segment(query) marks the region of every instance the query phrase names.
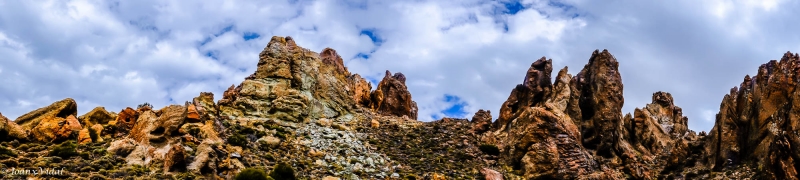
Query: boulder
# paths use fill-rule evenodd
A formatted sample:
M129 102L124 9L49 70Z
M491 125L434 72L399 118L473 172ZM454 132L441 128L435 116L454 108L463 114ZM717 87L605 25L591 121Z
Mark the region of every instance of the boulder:
M82 128L81 124L78 121L73 115L69 115L67 118L53 117L47 118L43 120L36 126L31 130L32 137L36 140L43 142L58 142L66 140L75 137Z
M52 119L56 117L64 119L71 115L76 117L77 113L77 105L74 99L70 98L68 98L55 102L52 104L38 109L25 114L17 118L14 122L21 126L25 129L30 130L37 126L41 122L47 119Z
M79 122L83 125L90 127L96 124L104 125L110 123L108 122L112 121L116 120L117 116L116 114L106 111L104 107L98 106L87 113L78 117Z
M136 147L135 141L133 139L127 138L121 138L123 139L118 139L110 143L110 145L107 149L107 152L117 155L122 156L126 156L130 154Z
M14 122L11 121L4 116L0 113L0 141L11 140L25 140L28 138L28 134L23 128Z
M89 128L84 129L80 130L78 137L78 143L81 144L85 144L92 143L92 140L89 132Z
M500 173L494 170L487 168L482 168L479 172L483 175L485 180L504 180L503 175Z

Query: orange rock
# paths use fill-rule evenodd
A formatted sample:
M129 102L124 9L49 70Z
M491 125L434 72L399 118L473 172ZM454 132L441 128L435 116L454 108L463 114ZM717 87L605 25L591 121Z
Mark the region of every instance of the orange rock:
M437 173L432 173L431 176L431 180L446 180L445 176Z
M4 116L0 113L0 132L8 132L8 136L6 137L0 137L0 139L4 139L7 140L14 139L23 140L28 138L28 133L20 126L14 122L11 121Z
M503 180L503 175L500 173L494 170L487 168L482 168L480 171L483 176L484 174L484 179L487 180Z
M372 88L372 84L368 82L358 74L354 74L349 77L349 78L352 83L353 81L354 93L354 98L356 105L367 107L369 107L369 106L371 102L370 92Z
M128 108L122 110L118 115L116 119L115 125L116 127L116 131L114 135L116 137L120 137L128 134L135 124L139 116L139 112L129 107L126 107Z
M187 103L187 118L186 116L187 121L192 122L198 122L201 120L198 112L195 105Z
M89 131L89 129L81 129L78 136L78 143L80 144L84 144L91 143L92 141Z
M106 111L104 107L96 107L89 112L85 114L78 117L79 122L83 125L87 126L91 126L95 124L107 124L111 121L115 120L117 115L113 113L108 113L110 112Z
M372 108L381 114L386 115L401 117L405 115L412 119L417 119L418 108L416 102L412 101L412 97L405 84L406 77L401 73L396 73L393 75L387 70L384 77L378 85L377 89L371 94L372 98Z
M185 150L182 146L178 145L173 145L167 153L164 158L164 172L169 172L174 171L180 169L185 169L186 167L186 154Z
M374 128L379 128L380 126L380 122L374 119L372 120L371 121L371 127Z
M89 127L90 129L95 131L97 134L97 139L93 141L99 142L103 142L105 140L102 138L104 134L103 133L104 128L103 126L99 124L92 125L94 126Z

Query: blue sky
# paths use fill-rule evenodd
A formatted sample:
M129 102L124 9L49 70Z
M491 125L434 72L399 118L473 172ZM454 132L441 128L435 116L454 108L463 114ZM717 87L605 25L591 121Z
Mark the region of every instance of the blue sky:
M159 107L191 100L201 92L213 92L218 100L226 88L241 81L255 70L259 54L272 36L292 36L299 45L317 51L331 46L342 56L349 71L360 74L375 84L383 77L385 69L407 75L407 85L419 107L420 120L427 121L444 117L470 118L478 109L490 109L494 117L514 86L521 83L529 64L543 56L553 59L555 71L568 65L571 74L576 74L587 62L594 49L608 49L619 60L624 86L625 103L623 114L650 103L652 92L669 91L689 118L689 127L697 131L710 129L722 98L731 87L738 85L746 74L755 75L758 65L780 57L785 51L800 51L800 36L795 32L800 21L793 12L800 7L798 1L778 0L639 1L633 0L600 1L580 0L527 0L521 1L439 0L377 1L355 0L286 0L170 1L144 0L138 1L98 0L31 1L0 1L0 83L0 112L12 119L27 112L67 97L77 99L80 114L102 105L113 111L147 102Z

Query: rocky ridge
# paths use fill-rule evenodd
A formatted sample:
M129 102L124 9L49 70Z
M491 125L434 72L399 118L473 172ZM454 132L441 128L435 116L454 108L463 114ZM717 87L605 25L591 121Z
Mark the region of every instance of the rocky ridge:
M552 78L552 60L543 57L533 62L519 85L513 88L495 121L488 110L478 110L471 120L446 118L432 122L416 121L418 108L407 89L405 75L388 71L375 88L358 74L351 74L335 50L327 47L319 53L298 46L291 37L274 37L259 55L257 70L238 85L231 85L215 103L214 94L203 92L189 102L156 109L147 103L113 113L100 106L78 117L77 102L68 98L30 112L12 121L0 114L0 168L63 168L68 173L45 178L111 179L124 178L189 179L232 179L245 169L261 169L272 173L286 173L285 164L301 179L731 179L796 179L800 137L796 135L798 120L793 114L799 105L795 100L799 66L797 54L786 53L780 61L772 61L761 66L756 77L748 76L723 99L714 129L708 133L688 130L688 120L668 92L653 92L652 102L623 115L623 87L617 59L606 50L593 52L587 64L573 77L565 66ZM0 174L0 178L21 178L13 175Z

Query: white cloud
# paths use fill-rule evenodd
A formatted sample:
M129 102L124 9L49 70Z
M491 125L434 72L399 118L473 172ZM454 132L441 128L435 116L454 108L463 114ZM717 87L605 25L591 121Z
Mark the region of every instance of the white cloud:
M714 122L700 120L715 112L721 97L746 74L754 74L759 64L778 57L787 50L798 50L797 20L791 17L799 3L792 1L671 1L667 2L566 0L560 1L528 0L518 3L526 8L509 15L504 1L340 1L331 0L309 1L255 1L243 0L221 1L0 1L0 73L0 112L11 118L66 97L78 100L80 114L100 105L114 111L146 102L159 106L186 101L204 91L214 92L218 100L226 87L240 82L255 70L258 54L273 35L294 37L299 45L317 51L329 46L337 50L350 70L370 79L381 79L385 70L405 73L410 91L420 107L420 119L430 120L455 104L443 101L446 94L459 97L469 118L477 109L490 109L496 119L500 106L515 85L521 82L530 63L543 56L554 59L554 73L568 65L573 75L582 69L594 49L608 49L618 58L625 85L625 113L649 103L652 92L661 90L671 92L690 120L690 128L698 130L709 130ZM383 40L378 47L363 30L369 30ZM256 33L261 37L245 41L245 33ZM369 59L355 58L359 53L369 55Z

